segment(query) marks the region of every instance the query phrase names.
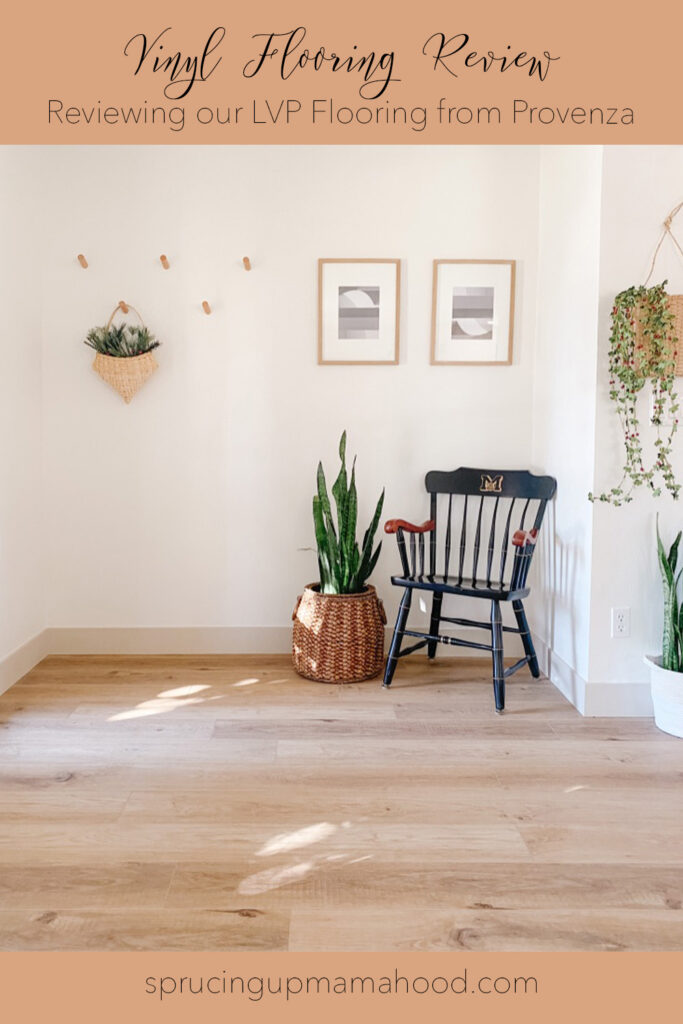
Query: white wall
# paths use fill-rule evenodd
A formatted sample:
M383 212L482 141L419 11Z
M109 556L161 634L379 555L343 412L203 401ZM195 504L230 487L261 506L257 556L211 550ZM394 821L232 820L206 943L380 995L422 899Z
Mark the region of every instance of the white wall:
M655 548L655 515L659 511L662 536L670 540L683 525L683 505L666 495L658 500L643 492L630 505L616 509L601 505L595 508L592 576L590 677L593 682L631 688L644 712L648 712L647 671L642 660L645 653L658 653L661 643L661 590ZM607 393L607 359L612 299L621 289L645 281L664 218L683 197L683 147L609 147L605 149L602 206L602 235L600 281L600 344L597 422L596 486L602 490L618 482L623 461L623 448L617 418ZM683 261L668 241L663 245L652 283L668 278L671 292L683 292ZM627 639L610 640L610 608L631 607L631 636ZM683 479L683 441L680 435L675 439L673 463L679 479ZM641 422L648 424L648 396L641 401ZM683 236L683 218L673 224L680 240Z
M310 517L316 462L322 456L330 474L335 473L336 443L345 426L357 461L363 515L368 517L382 484L387 485L386 515L425 516L425 470L468 463L523 467L530 458L538 221L538 150L534 147L327 147L51 148L43 150L44 224L44 418L47 525L47 621L52 627L211 626L288 628L295 596L316 574ZM401 365L394 367L318 367L316 361L317 257L402 257ZM430 367L431 261L438 258L510 258L519 261L513 367ZM161 368L128 408L90 369L92 353L80 343L90 325L101 323L121 297L135 304L164 343L158 354ZM398 560L389 537L375 579L393 612L388 576ZM74 260L81 250L91 262L86 272ZM164 272L157 257L167 252L172 268ZM253 271L243 271L241 256L250 255ZM204 298L213 306L209 318L199 308Z
M558 686L584 711L585 682L588 678L592 532L592 507L586 498L593 485L595 433L598 292L602 151L600 147L562 147L546 147L541 151L538 310L534 376L533 463L540 468L549 468L558 478L558 497L549 512L547 529L543 532L535 578L541 585L532 595L530 623L541 647L552 654L547 669Z
M42 555L44 530L41 484L41 360L40 279L42 260L37 234L40 200L37 171L39 165L35 149L0 150L0 306L2 310L0 392L0 692L28 668L40 653L32 642L44 627Z
M387 487L386 514L421 518L427 511L422 479L426 468L482 463L554 472L560 486L537 567L531 622L556 682L588 713L649 711L643 653L658 649L661 611L653 533L657 507L666 537L682 525L678 505L644 496L625 509L589 506L586 492L611 485L621 461L620 437L605 388L610 302L617 291L644 278L662 219L682 194L683 148L526 147L244 147L228 148L49 147L1 150L4 308L0 512L0 663L47 625L51 649L88 649L87 630L149 628L147 643L164 649L164 628L213 628L216 649L284 649L294 597L316 572L309 511L317 458L334 473L337 437L345 426L358 456L362 511L367 518L382 483ZM318 367L316 363L316 261L319 256L402 257L401 365L395 367ZM431 262L435 257L514 258L519 262L513 367L429 367ZM103 322L121 297L135 304L161 339L160 370L128 408L91 370L92 353L80 343L90 325ZM631 640L609 640L610 607L631 607ZM388 542L375 578L393 613L395 602L387 582L397 556ZM660 274L683 290L683 268L665 247ZM75 260L80 250L90 259L87 272ZM161 269L159 253L168 253L172 270ZM243 271L241 256L250 255L254 270ZM203 298L214 308L209 318L200 311Z

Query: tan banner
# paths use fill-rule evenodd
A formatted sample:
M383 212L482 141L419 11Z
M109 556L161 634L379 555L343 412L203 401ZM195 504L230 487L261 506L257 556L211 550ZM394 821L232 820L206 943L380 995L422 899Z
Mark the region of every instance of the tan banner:
M683 8L667 1L606 3L582 0L564 6L536 0L519 5L497 0L468 5L429 0L411 5L353 0L337 5L301 0L295 4L261 0L243 6L221 2L146 4L125 0L106 8L86 0L66 0L58 5L16 5L4 27L3 143L107 144L362 143L677 143L681 141L679 54Z
M618 1020L623 1024L638 1024L652 1016L666 1023L680 1018L680 996L676 985L682 955L674 953L485 954L452 952L444 953L355 954L351 953L300 954L194 953L4 953L0 959L0 1003L4 1019L29 1024L45 1020L67 1021L71 1024L119 1024L123 1021L172 1024L233 1021L325 1022L375 1022L382 1018L400 1022L427 1020L432 1024L462 1020L472 1024L503 1022L507 1024L576 1024L576 1020Z

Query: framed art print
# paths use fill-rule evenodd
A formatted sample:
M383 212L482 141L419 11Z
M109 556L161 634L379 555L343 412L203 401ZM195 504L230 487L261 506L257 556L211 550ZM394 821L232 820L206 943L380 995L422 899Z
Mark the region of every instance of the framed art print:
M360 259L320 259L318 263L319 273L319 327L318 364L397 364L399 359L400 260Z
M484 364L503 365L512 363L512 349L514 314L515 261L503 260L434 260L431 364Z

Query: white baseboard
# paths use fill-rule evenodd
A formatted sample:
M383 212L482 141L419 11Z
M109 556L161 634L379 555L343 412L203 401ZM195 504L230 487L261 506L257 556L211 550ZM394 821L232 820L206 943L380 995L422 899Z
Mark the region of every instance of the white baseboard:
M283 654L291 652L291 627L266 626L262 627L246 626L242 627L119 627L50 628L46 630L48 647L51 654L59 655L164 654L206 655L229 654Z
M227 627L52 627L44 631L48 652L55 655L162 654L287 654L291 652L291 626ZM441 645L438 652L439 657L491 657L488 652L470 648ZM521 657L522 649L518 637L509 637L506 646L506 656ZM482 641L481 632L473 629L460 629L457 634L464 639ZM385 628L385 646L388 651L393 631L393 623Z
M27 641L0 661L0 694L4 693L37 664L49 653L46 631L42 631Z
M612 683L588 682L551 649L544 641L534 635L534 643L542 670L563 695L586 717L653 717L653 711L649 683Z
M643 683L598 683L589 683L586 690L586 709L583 714L592 717L653 717L653 709L650 686L649 682Z
M587 683L579 674L553 651L540 637L533 635L533 640L541 670L564 696L573 704L582 715L586 715L586 691Z

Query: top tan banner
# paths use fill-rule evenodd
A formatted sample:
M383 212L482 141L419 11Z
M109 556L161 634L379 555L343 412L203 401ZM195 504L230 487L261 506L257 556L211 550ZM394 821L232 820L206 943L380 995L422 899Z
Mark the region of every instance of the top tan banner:
M427 0L406 6L386 0L347 0L339 4L258 0L242 5L216 0L140 4L139 0L121 0L114 5L93 5L91 0L68 0L51 6L17 5L5 17L2 143L107 144L240 144L666 143L683 142L679 54L683 9L679 3L581 0L565 5L536 1L517 4L495 0L466 4Z

